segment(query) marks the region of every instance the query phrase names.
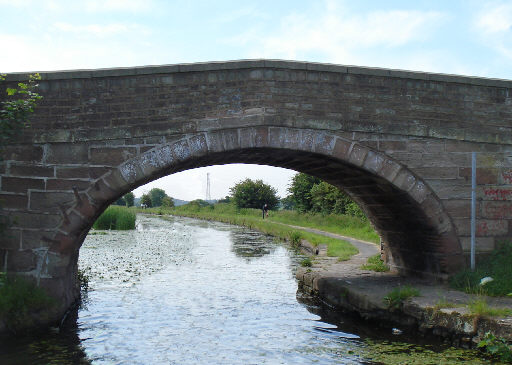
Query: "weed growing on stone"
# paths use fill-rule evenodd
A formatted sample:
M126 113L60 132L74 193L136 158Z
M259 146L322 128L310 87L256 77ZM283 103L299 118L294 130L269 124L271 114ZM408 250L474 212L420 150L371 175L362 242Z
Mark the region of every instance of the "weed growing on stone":
M469 293L478 294L482 294L492 296L505 296L512 292L512 242L503 243L490 254L489 258L478 264L474 273L470 269L466 269L456 274L450 279L450 283L453 288ZM484 277L490 277L494 279L488 282L483 285L479 284Z
M289 240L291 244L294 248L298 248L300 245L301 240L302 238L302 234L298 231L290 231L289 234Z
M384 301L389 309L398 309L402 304L406 300L412 297L420 296L420 292L419 290L408 285L407 286L395 288L384 297Z
M471 314L479 316L507 316L512 315L512 309L504 308L494 308L489 306L487 302L484 298L478 298L468 303L468 307L471 313Z
M478 348L484 349L489 354L496 357L503 361L507 362L512 363L512 346L510 346L504 338L498 337L491 333L492 332L487 332L484 337L479 343Z
M368 270L378 272L386 272L390 270L389 266L385 264L383 260L381 259L380 254L375 254L377 255L372 256L367 259L367 263L361 266L361 269L366 270Z
M0 318L6 325L8 329L15 333L21 329L31 327L35 324L32 315L36 313L43 314L55 305L53 298L49 297L43 289L21 277L14 277L10 278L6 278L0 288Z
M302 260L301 259L300 265L303 267L310 267L312 266L312 262L310 258L308 257L307 257Z

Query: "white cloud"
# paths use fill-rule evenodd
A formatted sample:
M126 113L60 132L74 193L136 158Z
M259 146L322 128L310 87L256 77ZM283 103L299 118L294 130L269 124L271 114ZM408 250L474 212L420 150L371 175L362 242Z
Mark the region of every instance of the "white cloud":
M475 23L476 28L480 35L483 44L493 49L500 54L508 59L512 60L512 4L508 2L506 3L494 3L491 5L484 6L476 18Z
M149 0L87 0L84 4L86 11L95 13L100 12L130 12L134 13L145 12L149 11L153 9L153 1Z
M135 24L127 24L117 23L102 25L98 24L78 25L72 24L70 23L58 22L53 25L54 29L58 31L65 32L80 34L91 34L100 37L104 37L131 32L134 32L147 34L150 32L143 27Z
M508 3L499 5L493 8L488 8L483 11L478 17L476 22L478 27L485 33L489 34L509 32L512 30L512 4Z
M399 10L381 11L376 11L361 15L348 14L343 8L339 8L335 3L329 2L320 14L291 14L283 19L276 34L258 39L252 39L257 46L251 51L251 56L256 57L284 58L293 59L306 59L309 53L320 53L324 55L324 61L337 62L357 61L361 52L367 49L378 47L392 48L402 46L413 41L420 41L427 38L430 30L446 17L441 13L432 11L428 12ZM247 39L241 36L237 39L247 43Z

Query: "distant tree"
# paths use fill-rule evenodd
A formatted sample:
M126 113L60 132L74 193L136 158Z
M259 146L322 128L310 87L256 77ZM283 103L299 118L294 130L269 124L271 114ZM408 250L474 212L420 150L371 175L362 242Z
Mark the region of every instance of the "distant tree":
M295 207L295 202L290 194L286 197L281 199L280 202L282 209L289 210L293 210Z
M152 207L152 203L151 198L149 195L150 194L143 194L140 201L141 205L144 205L149 208Z
M323 181L313 186L310 192L312 200L312 211L319 212L325 214L329 214L333 213L338 214L346 214L346 206L352 201L346 194L336 187Z
M218 203L230 203L231 201L231 200L230 196L226 196L225 198L219 200Z
M164 207L173 208L174 206L174 200L170 197L166 195L166 196L163 197L162 202L162 206Z
M314 185L319 183L322 181L317 178L304 173L298 173L292 178L292 182L288 190L290 194L291 198L295 202L295 207L299 212L303 212L310 211L313 206L311 194L311 190Z
M124 199L124 197L121 197L117 199L113 204L113 205L124 206L126 205L126 203Z
M148 193L151 199L152 207L157 207L162 205L162 199L167 196L166 192L162 189L158 188L152 188Z
M230 189L232 195L232 199L235 205L239 208L252 208L261 209L264 204L266 203L270 209L274 209L278 206L279 200L277 196L277 190L269 185L262 182L262 180L258 180L254 181L250 179L247 179L238 183Z
M134 205L134 201L135 197L133 192L129 192L123 196L123 198L125 202L127 207L130 207Z

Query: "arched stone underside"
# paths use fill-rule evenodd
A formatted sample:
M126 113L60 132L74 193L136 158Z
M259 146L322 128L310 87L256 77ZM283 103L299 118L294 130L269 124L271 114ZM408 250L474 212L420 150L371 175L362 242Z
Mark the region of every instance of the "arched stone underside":
M164 175L195 167L236 162L257 163L290 168L317 176L345 190L361 205L381 235L397 266L404 273L423 273L441 277L453 272L468 258L470 237L471 152L477 152L477 207L476 218L477 254L482 255L494 249L497 242L512 239L512 81L495 80L414 72L283 61L249 60L217 63L156 66L116 69L41 73L40 91L43 97L31 119L31 126L3 150L0 162L0 217L11 222L0 243L0 270L32 276L40 285L49 289L65 309L78 297L75 280L78 250L94 220L110 202L135 187ZM27 79L27 74L8 74L7 86Z
M453 225L436 196L423 181L404 166L383 154L349 140L325 132L290 128L257 127L222 130L208 133L192 134L173 142L160 145L124 162L97 180L83 193L78 193L74 206L68 209L51 250L57 252L76 253L95 219L107 206L121 195L143 184L166 175L193 168L218 164L237 163L247 163L262 164L288 168L314 175L346 191L361 205L373 224L389 247L397 268L405 274L416 273L440 276L452 272L462 265L463 256Z

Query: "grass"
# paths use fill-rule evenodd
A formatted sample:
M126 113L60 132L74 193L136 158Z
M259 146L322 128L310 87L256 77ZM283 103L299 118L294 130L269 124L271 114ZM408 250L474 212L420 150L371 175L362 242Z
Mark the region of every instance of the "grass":
M95 222L92 228L98 230L128 230L135 229L135 223L136 215L134 210L126 207L112 205L107 208Z
M316 246L322 244L326 244L328 248L328 255L337 257L341 260L348 260L353 255L358 253L358 250L348 242L309 232L303 231L280 224L273 219L261 219L261 210L255 209L236 209L232 204L220 204L205 206L193 203L174 208L156 208L143 210L145 212L184 216L202 219L219 221L236 225L245 226L279 238L280 239L289 241L294 245L299 245L301 238Z
M386 272L390 270L389 266L385 264L381 257L380 253L370 257L367 259L367 263L362 265L360 269L367 270L378 272Z
M301 259L300 265L303 267L310 267L312 266L312 262L310 258L308 257L307 257L302 260Z
M479 298L469 302L467 306L471 313L471 314L479 316L489 316L493 317L496 316L503 317L512 315L512 309L504 308L500 308L490 307L487 302L484 298Z
M478 264L474 273L470 269L466 269L456 274L450 279L450 283L453 288L469 293L493 296L505 296L512 292L512 243L501 243L498 248L492 252L490 256L482 262ZM492 277L493 281L489 282L484 285L480 285L480 280L485 277Z
M410 286L406 285L407 286L395 288L384 297L384 301L389 309L398 309L404 301L412 297L420 296L419 290Z
M15 333L21 329L25 329L34 326L34 321L32 315L38 312L38 317L44 316L44 312L50 310L55 304L54 298L49 297L43 289L21 277L6 278L3 274L0 289L0 318L6 325L8 329Z

